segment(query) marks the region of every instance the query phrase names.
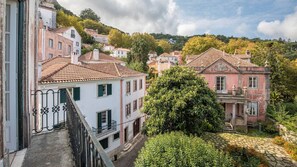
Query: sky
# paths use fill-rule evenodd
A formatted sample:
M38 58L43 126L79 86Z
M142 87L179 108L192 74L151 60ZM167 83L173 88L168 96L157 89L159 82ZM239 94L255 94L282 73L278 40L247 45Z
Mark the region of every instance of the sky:
M129 33L138 32L159 33L188 36L200 34L210 34L230 36L269 39L279 39L277 38L290 39L297 42L297 0L74 0L57 0L61 5L78 15L80 11L86 8L92 8L101 18L101 23L112 26Z

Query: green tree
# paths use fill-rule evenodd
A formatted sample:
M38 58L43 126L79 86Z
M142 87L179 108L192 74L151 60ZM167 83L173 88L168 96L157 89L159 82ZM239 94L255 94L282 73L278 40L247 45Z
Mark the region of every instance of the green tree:
M100 21L100 17L90 8L89 8L82 10L80 14L80 17L83 19L90 19L98 22Z
M236 54L242 54L246 53L247 50L249 50L249 51L253 49L255 45L254 43L247 40L239 39L230 39L227 45L224 45L224 46L220 48L228 53L233 54L236 52Z
M165 71L161 77L157 78L155 82L151 84L148 90L143 110L148 116L146 123L148 135L152 135L162 133L173 131L182 131L186 133L201 135L205 131L217 131L222 129L224 114L222 107L217 102L215 94L212 90L210 90L205 82L202 78L198 77L194 70L190 69L191 68L177 66Z
M128 34L122 34L122 46L120 47L127 48L131 48L132 42L132 37Z
M149 139L141 150L135 162L135 167L145 167L149 166L160 167L220 167L230 167L234 166L232 158L228 155L223 152L216 149L210 144L197 137L187 136L180 132L171 132L173 133L158 135Z
M160 46L163 50L164 52L169 53L171 52L171 44L167 41L163 39L157 42L158 46Z
M164 51L162 47L158 46L156 48L156 52L158 56L164 53Z
M114 46L117 47L121 47L123 42L122 37L122 33L116 29L112 29L112 31L111 29L108 36L109 40L109 44Z
M223 42L217 39L214 36L208 35L204 37L194 37L190 38L183 48L182 50L183 56L190 55L195 55L200 54L210 48L213 47L218 49L222 47L224 44Z

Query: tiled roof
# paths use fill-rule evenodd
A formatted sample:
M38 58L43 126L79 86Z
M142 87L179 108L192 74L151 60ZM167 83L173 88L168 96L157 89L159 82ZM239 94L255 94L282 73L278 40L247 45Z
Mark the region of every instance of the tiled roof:
M58 28L53 30L54 32L59 33L63 33L72 27L61 27L63 28Z
M77 82L86 81L106 79L114 79L119 77L116 77L116 76L104 73L94 70L78 65L76 65L68 63L63 66L57 69L55 65L51 66L44 70L47 71L51 71L51 73L46 73L42 72L42 76L40 82L43 83L52 83L71 82Z
M124 63L124 62L113 57L100 52L99 55L99 60L94 60L93 57L93 51L87 53L83 55L82 55L77 59L80 61L86 62L91 61L93 61L107 63L107 62L112 63Z
M235 54L234 56L238 57L242 59L250 59L251 57L251 55L247 54Z
M42 67L43 69L47 69L49 66L56 65L62 65L62 66L66 64L71 62L71 58L69 57L64 57L59 56L55 57L51 59L45 60L47 61L42 62Z
M146 74L135 71L127 67L121 65L117 63L96 63L92 64L84 64L85 67L98 71L102 72L116 76L121 77L139 76L147 75Z
M169 54L169 53L164 53L159 56L161 57L167 57L174 56Z
M256 65L241 59L238 57L223 52L223 51L213 48L211 48L206 51L198 56L193 60L187 64L187 66L194 67L207 67L214 63L215 62L220 59L224 59L227 62L236 67L259 67Z

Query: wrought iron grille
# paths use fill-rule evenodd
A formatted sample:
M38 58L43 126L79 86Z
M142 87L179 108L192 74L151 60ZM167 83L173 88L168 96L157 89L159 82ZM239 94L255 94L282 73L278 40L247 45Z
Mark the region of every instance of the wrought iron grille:
M76 165L80 167L82 166L93 167L101 166L108 167L113 167L113 164L105 152L95 136L92 131L88 124L84 118L78 107L71 97L69 92L67 89L67 95L66 102L68 111L67 120L67 125L70 137L71 146L74 154Z
M117 122L114 120L112 120L110 125L105 126L100 129L92 127L92 130L96 137L99 138L113 132L117 130Z
M33 128L32 126L33 133L40 133L46 131L52 131L52 130L61 128L65 127L66 115L67 108L65 103L60 103L60 90L56 90L50 89L48 90L39 90L35 91L32 95L34 103L34 107L32 111L33 121Z

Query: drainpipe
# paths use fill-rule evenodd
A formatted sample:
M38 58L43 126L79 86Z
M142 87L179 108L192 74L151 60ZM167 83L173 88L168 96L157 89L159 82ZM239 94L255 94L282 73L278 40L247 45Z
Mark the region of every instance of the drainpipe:
M18 98L18 139L19 149L21 149L24 147L23 138L23 124L24 104L24 93L23 95L24 86L23 88L24 82L23 71L24 52L24 40L23 42L24 36L24 30L25 4L25 0L19 0L18 17L18 93L19 91Z

